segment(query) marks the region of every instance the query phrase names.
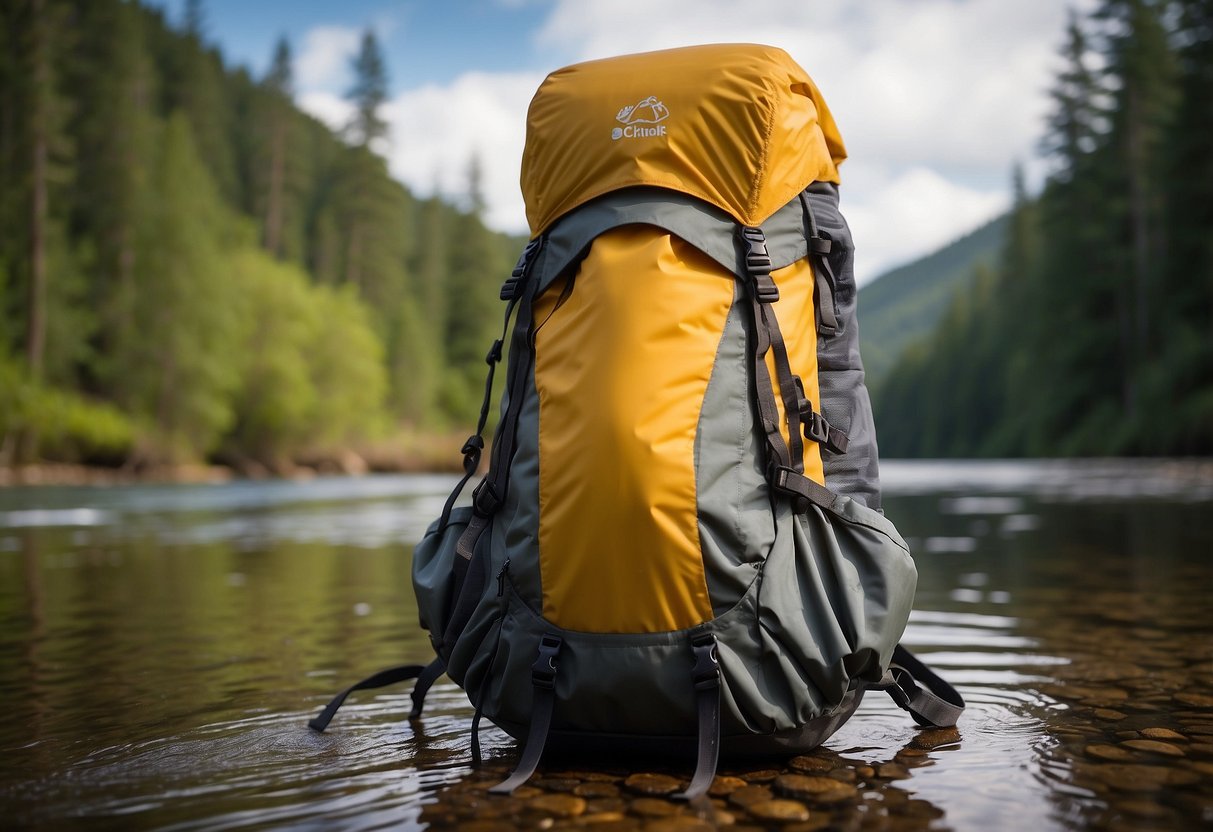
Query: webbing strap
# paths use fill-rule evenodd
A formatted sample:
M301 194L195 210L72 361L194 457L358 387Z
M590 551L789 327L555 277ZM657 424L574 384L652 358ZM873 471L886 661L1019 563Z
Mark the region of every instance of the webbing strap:
M785 345L771 303L778 299L778 290L764 292L763 280L771 282L764 232L758 228L742 226L738 236L742 242L754 333L754 344L750 354L755 382L755 395L767 446L767 479L773 489L792 498L794 511L804 512L811 502L829 510L835 505L836 496L823 486L804 476L802 430L800 419L804 401L803 386L799 378L792 373ZM778 384L788 422L790 443L784 439L779 423L775 397L775 387L766 364L765 355L768 348L774 349ZM763 256L754 257L756 251Z
M803 455L804 451L800 415L800 379L792 373L785 343L773 309L766 305L762 308L764 321L768 329L768 336L774 352L777 375L789 432L789 452L793 468L799 472L803 472Z
M530 277L545 238L541 237L529 242L512 279L516 281L511 290L510 302L518 301L518 310L509 352L507 408L494 437L490 471L474 492L473 516L457 544L457 551L463 558L470 558L477 542L492 516L504 501L508 484L510 462L513 455L519 418L532 355L530 338L533 315L533 302L537 281Z
M790 467L793 463L789 449L780 428L773 383L766 362L766 353L771 347L771 331L767 323L767 309L770 303L778 299L778 290L770 276L770 259L766 251L765 236L761 229L741 226L737 234L743 247L742 251L746 274L745 287L750 300L753 337L750 353L750 360L754 376L756 400L765 438L768 466Z
M692 644L695 660L692 676L696 693L698 724L698 755L694 774L686 790L674 796L679 799L691 800L705 794L714 780L719 756L721 726L720 713L721 692L720 675L716 638L712 633L700 633L693 637Z
M954 726L963 712L965 703L959 692L913 655L910 651L899 644L895 647L889 671L877 688L885 690L898 706L909 712L919 726L947 727Z
M471 725L471 753L474 765L479 765L482 760L479 732L479 728L483 713L481 705L479 703L475 709Z
M537 767L546 744L555 704L555 680L558 664L557 659L562 643L561 637L546 633L541 639L538 658L532 667L533 702L530 726L521 757L515 769L506 780L492 787L488 791L494 794L510 794L532 776Z
M835 287L836 283L829 257L832 249L832 241L826 237L819 235L816 222L806 190L801 192L799 196L802 205L811 255L815 258L815 305L818 312L818 331L821 336L832 337L840 331L834 301Z
M775 490L800 500L810 502L830 511L835 511L838 495L819 483L790 468L776 466L768 474L769 483ZM802 506L798 503L797 511L807 510L807 502Z
M379 688L420 677L428 667L421 665L406 665L383 670L347 688L335 696L316 717L309 721L308 726L318 732L323 732L348 696L355 691Z
M532 261L539 246L539 240L532 240L525 247L510 277L501 290L501 298L508 301L504 313L501 337L493 342L485 358L488 367L480 411L475 433L467 439L460 452L464 455L463 466L464 474L447 499L440 517L439 528L446 528L455 503L466 484L479 468L482 452L485 445L483 436L491 408L493 385L496 367L502 357L502 349L508 334L510 320L518 302L517 285L526 278Z
M409 716L410 720L420 718L423 709L425 698L433 684L445 671L445 662L439 657L426 666L418 677L411 695L413 706Z

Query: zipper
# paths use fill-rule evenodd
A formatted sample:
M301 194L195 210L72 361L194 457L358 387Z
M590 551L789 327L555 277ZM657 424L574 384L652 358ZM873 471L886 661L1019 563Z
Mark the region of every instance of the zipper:
M497 597L503 597L505 588L505 583L506 577L509 571L510 559L506 558L496 577L497 581Z

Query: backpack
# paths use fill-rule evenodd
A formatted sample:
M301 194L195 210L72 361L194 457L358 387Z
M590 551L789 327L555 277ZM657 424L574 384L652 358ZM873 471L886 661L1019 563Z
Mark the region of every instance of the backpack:
M918 576L907 545L880 511L876 439L858 351L851 236L838 208L838 169L846 150L815 83L782 49L713 44L571 65L548 76L530 105L521 182L533 236L501 291L506 325L487 355L489 370L478 428L463 448L465 475L414 552L413 579L421 620L439 657L433 663L386 670L340 693L310 725L322 731L349 693L416 677L413 717L419 717L426 690L442 672L465 690L474 707L472 751L479 759L478 726L484 716L524 744L519 763L495 792L509 793L533 773L546 746L611 747L698 755L685 798L701 796L712 782L720 753L799 754L825 741L854 713L866 689L884 689L922 725L954 725L965 704L958 694L898 644L907 622ZM466 507L456 497L480 467L494 373L508 341L507 379L488 469Z

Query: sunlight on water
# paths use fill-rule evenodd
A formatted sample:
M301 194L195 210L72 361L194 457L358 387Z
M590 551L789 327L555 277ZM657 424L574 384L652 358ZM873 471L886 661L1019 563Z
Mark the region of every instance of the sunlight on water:
M486 766L474 770L469 755L470 707L462 691L445 681L434 686L422 721L410 725L407 689L356 694L323 736L304 725L336 689L383 666L428 660L432 654L417 621L409 574L410 548L440 510L453 477L410 476L197 486L0 489L0 684L10 718L0 724L0 802L20 826L58 826L77 818L106 826L169 829L458 827L475 818L537 817L487 802L481 789L511 766L517 746L492 725L481 729ZM857 715L819 753L796 764L847 784L851 798L829 805L812 803L815 816L838 828L1190 828L1213 823L1213 622L1207 612L1213 577L1212 483L1206 467L1167 463L885 463L886 510L917 554L920 591L904 642L958 687L969 702L957 736L920 734L888 698L871 692ZM638 796L620 787L626 773L658 767L684 778L691 767L640 759L625 763L589 760L549 763L533 799L581 786L591 808L637 816ZM762 791L786 761L721 766ZM723 793L714 812L747 812Z

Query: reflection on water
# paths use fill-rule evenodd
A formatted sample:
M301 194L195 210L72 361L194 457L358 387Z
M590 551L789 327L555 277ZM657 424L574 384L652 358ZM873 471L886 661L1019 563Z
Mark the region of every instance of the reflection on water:
M12 489L0 492L0 684L7 717L0 725L0 802L9 823L55 827L76 818L109 828L207 829L314 826L320 828L594 826L621 829L785 824L782 828L1191 828L1213 824L1213 479L1206 465L1101 462L1097 463L886 463L887 511L917 552L921 585L906 642L960 688L970 704L957 733L919 732L878 693L822 751L790 760L724 766L709 803L683 807L664 798L692 768L654 760L551 760L533 785L512 798L489 798L482 790L513 761L514 743L494 728L483 731L486 765L471 768L467 736L471 712L461 691L447 683L433 689L424 719L410 726L407 690L356 695L324 736L309 731L304 723L337 688L373 669L430 658L410 590L410 545L441 507L449 477L388 477L200 486Z

